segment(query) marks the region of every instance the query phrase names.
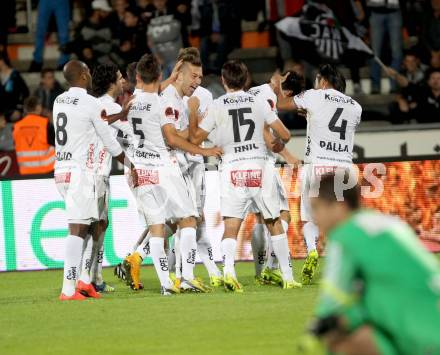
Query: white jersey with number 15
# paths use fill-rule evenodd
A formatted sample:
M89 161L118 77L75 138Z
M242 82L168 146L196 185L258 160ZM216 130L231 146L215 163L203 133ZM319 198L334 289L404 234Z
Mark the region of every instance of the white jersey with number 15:
M334 89L318 90L312 89L295 96L293 99L296 105L307 110L307 137L304 162L309 163L321 163L339 165L351 164L355 130L360 122L362 110L361 106L352 98Z

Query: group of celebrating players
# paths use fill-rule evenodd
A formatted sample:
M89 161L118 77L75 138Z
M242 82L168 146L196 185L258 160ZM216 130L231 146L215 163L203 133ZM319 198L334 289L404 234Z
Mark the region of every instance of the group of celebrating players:
M115 275L123 279L136 291L144 286L140 281L140 267L144 258L151 256L161 287L161 294L168 295L184 292L208 292L214 287L224 287L227 291L244 292L235 272L236 239L246 213L257 213L257 221L252 232L252 246L256 271L256 282L260 284L276 284L285 289L300 288L302 284L294 280L287 237L290 215L287 196L275 165L278 153L291 165L300 162L284 148L292 135L277 116L277 108L301 111L308 121L306 149L301 172L301 219L305 222L303 231L309 253L302 271L302 283L311 283L318 263L316 247L319 230L313 221L309 196L320 173L351 166L354 133L361 116L361 105L345 94L345 79L332 65L324 65L319 68L314 89L303 91L303 78L293 72L274 75L269 83L244 91L249 72L243 62L232 60L223 65L221 78L226 94L214 100L212 94L201 86L203 74L199 51L194 48L183 48L179 54L174 72L162 82L160 62L148 53L127 68L127 79L112 65L99 65L92 74L84 63L73 59L64 66L64 76L71 88L56 98L53 110L56 134L56 148L55 183L65 202L69 226L64 263L64 277L60 300L81 300L87 297L100 298L100 293L114 291L102 278L103 240L108 223L107 212L110 191L109 182L112 156L124 165L128 183L136 201L139 219L144 231L130 253L115 270ZM224 234L221 244L223 267L222 272L215 263L203 216L205 177L204 157L219 157L218 167L221 213L224 223ZM209 274L210 286L194 275L197 252ZM122 107L115 101L122 94L125 79L133 88L132 98Z

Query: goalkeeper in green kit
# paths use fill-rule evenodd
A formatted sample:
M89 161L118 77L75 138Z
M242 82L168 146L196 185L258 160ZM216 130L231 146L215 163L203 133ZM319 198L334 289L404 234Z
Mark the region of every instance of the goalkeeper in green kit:
M418 355L440 355L440 266L436 258L425 250L409 226L396 217L369 210L360 209L360 186L347 188L347 175L337 173L321 177L318 196L311 198L313 217L319 227L328 237L326 264L321 287L321 293L315 313L316 318L311 327L311 335L304 338L298 349L300 353L316 355L322 353L344 355L395 355L399 354Z

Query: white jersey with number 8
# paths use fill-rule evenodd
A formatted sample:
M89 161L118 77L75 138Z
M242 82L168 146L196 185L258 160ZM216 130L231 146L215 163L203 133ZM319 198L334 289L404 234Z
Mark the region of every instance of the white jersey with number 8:
M307 138L304 161L307 163L321 163L337 165L351 164L355 130L359 123L361 118L362 108L354 99L334 89L318 90L312 89L304 92L294 97L295 104L299 107L307 110Z

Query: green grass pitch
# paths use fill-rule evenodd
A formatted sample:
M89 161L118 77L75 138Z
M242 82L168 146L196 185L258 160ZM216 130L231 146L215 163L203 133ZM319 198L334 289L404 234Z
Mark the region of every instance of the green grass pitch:
M255 286L253 280L253 263L237 263L237 273L246 291L242 294L231 294L219 289L209 294L187 294L164 297L159 294L159 283L152 267L143 267L141 275L146 290L136 292L132 291L114 277L112 267L104 270L105 279L117 288L114 294L106 294L99 300L88 300L81 302L59 302L58 298L62 279L62 270L31 272L15 272L0 274L0 354L11 354L188 354L295 354L294 343L302 333L312 313L317 294L317 285L308 286L298 290L283 290L274 286ZM206 279L206 270L199 264L196 273ZM303 262L298 260L295 264L296 280Z

